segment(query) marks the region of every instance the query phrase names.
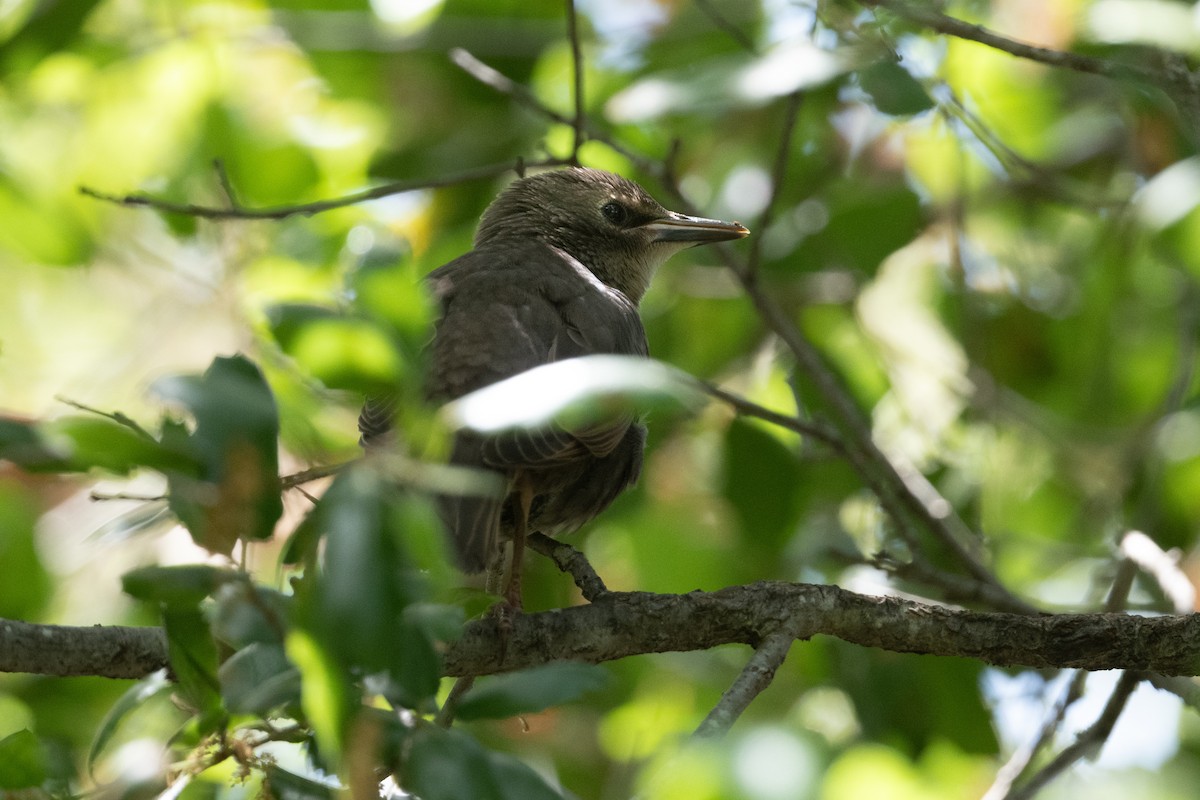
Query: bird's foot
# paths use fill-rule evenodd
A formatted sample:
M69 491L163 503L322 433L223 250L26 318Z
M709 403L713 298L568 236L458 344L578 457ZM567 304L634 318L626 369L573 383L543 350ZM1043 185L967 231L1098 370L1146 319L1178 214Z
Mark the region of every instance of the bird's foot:
M507 654L507 650L516 617L522 613L522 609L519 594L515 602L508 595L493 605L488 614L496 620L499 638L499 651L498 658L500 665L504 662Z

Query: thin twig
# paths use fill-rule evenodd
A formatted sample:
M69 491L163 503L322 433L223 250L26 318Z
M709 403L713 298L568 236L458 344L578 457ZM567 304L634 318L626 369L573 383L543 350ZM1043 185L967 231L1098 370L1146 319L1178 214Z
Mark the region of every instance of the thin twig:
M770 198L763 210L757 225L758 235L752 237L746 260L745 272L748 276L757 277L763 243L767 232L775 217L785 181L785 177L791 153L792 138L805 96L804 92L798 91L788 96L784 112L784 121L779 136L779 146L776 152L772 173L772 186Z
M551 559L559 570L571 576L584 598L590 602L596 602L609 594L609 590L581 551L571 546L540 533L533 533L527 537L526 544L529 548Z
M580 40L578 33L578 21L574 0L566 0L566 13L567 33L571 48L572 58L574 115L572 120L573 142L571 160L577 164L580 149L585 141L585 126L586 122L584 84L584 71Z
M693 733L695 739L714 739L723 737L752 701L770 685L778 668L783 664L794 640L804 637L790 627L771 634L764 639L733 683Z
M1009 792L1004 800L1030 800L1051 781L1074 763L1097 753L1109 736L1130 697L1143 677L1140 672L1126 671L1122 675L1100 716L1094 724L1079 734L1075 741L1032 777L1021 788Z
M175 202L140 193L117 195L107 193L85 186L78 188L81 194L103 201L130 207L140 207L212 220L251 219L262 220L278 220L297 215L310 216L327 211L410 191L443 187L498 176L516 169L513 161L483 166L444 176L392 182L338 198L310 203L256 208L213 206ZM558 159L547 159L528 166L561 166L564 162Z
M141 437L151 441L158 442L152 435L131 418L120 412L107 412L84 404L62 396L55 396L57 401L81 411L109 419L116 423L133 431Z
M285 490L294 488L306 483L330 476L349 466L363 459L359 458L348 462L328 465L321 465L280 477L280 489Z
M860 0L863 6L882 7L903 18L934 31L983 44L1021 58L1056 67L1113 78L1132 78L1157 85L1177 82L1166 71L1090 56L1035 46L1003 36L982 26L966 22L926 7L908 3L903 0Z
M838 432L830 426L814 421L808 421L774 411L735 394L731 393L705 381L697 381L699 388L703 391L726 404L738 414L757 418L822 442L840 454L845 454L846 446Z
M457 679L453 685L435 719L435 723L442 728L449 728L452 724L462 699L473 686L477 676L471 675L465 675Z
M526 87L514 81L480 60L464 49L456 48L450 52L452 61L476 80L493 89L512 98L518 103L541 116L560 124L573 127L574 123L571 118L546 106ZM585 119L582 127L587 139L601 142L630 161L637 169L648 174L659 175L662 168L660 162L635 151L612 138Z

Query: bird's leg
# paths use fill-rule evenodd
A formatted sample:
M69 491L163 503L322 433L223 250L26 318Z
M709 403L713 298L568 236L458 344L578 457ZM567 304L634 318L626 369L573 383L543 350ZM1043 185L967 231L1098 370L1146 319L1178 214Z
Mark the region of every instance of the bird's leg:
M532 485L523 473L518 473L515 483L517 505L514 523L508 581L502 599L495 607L501 642L499 659L503 662L506 655L509 635L512 629L514 617L521 612L523 605L521 590L521 583L524 547L528 531L528 521L533 495Z
M512 540L512 549L509 578L504 597L509 607L514 611L519 613L523 606L521 591L523 556L528 530L529 516L533 498L532 485L525 475L521 474L517 479L516 485L518 505Z

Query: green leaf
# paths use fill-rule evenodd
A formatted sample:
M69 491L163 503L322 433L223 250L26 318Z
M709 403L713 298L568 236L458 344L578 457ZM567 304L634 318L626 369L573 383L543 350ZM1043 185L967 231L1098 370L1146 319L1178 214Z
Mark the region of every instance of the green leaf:
M153 440L137 433L129 427L109 419L92 416L69 416L55 420L44 427L45 434L65 456L64 471L85 471L92 468L98 468L121 474L127 474L137 467L149 467L163 472L174 471L196 473L199 467L195 460L183 453L175 452Z
M470 736L460 731L423 726L414 733L409 754L402 771L402 787L425 800L460 800L465 797L474 800L562 800L562 795L553 789L535 772L523 763L511 757L488 751Z
M53 595L53 580L41 562L35 540L35 530L39 514L33 497L16 485L0 480L0 617L19 619L37 619Z
M41 743L30 730L22 730L0 740L0 788L8 790L26 789L39 786L46 780L47 770L46 758Z
M223 663L218 672L222 695L229 710L234 713L265 714L273 709L299 701L300 695L300 673L288 660L281 645L254 643L237 652Z
M876 108L887 114L899 116L916 114L928 110L934 106L934 102L925 89L909 72L897 63L892 61L882 61L858 71L858 78L863 89L871 96Z
M89 771L116 731L123 719L130 713L140 707L154 697L165 691L173 690L175 684L169 680L165 670L159 670L136 683L126 691L108 711L100 724L90 746L87 758L87 764Z
M136 569L122 576L122 587L126 593L141 600L161 603L170 608L195 608L205 598L215 592L217 588L228 582L243 579L236 571L205 565L194 564L163 567L155 566Z
M800 492L803 477L799 459L781 441L758 425L736 418L730 425L726 435L726 451L724 463L724 492L738 517L743 535L749 540L769 542L774 548L780 547L791 534L798 515Z
M168 652L171 669L178 681L181 691L198 713L201 733L214 731L222 718L222 703L217 675L218 654L215 640L203 615L198 609L168 609L163 612L163 622L168 642Z
M228 555L239 539L256 540L269 539L282 512L277 461L279 420L272 392L257 367L243 356L217 358L202 376L177 376L156 381L152 390L165 400L179 403L190 410L196 421L195 430L188 434L178 425L164 425L163 445L181 444L201 463L200 481L177 473L167 475L171 509L189 530L196 543L215 553Z
M620 414L646 411L658 405L693 406L701 403L703 396L692 377L666 364L645 358L609 355L595 355L558 361L540 366L466 395L443 407L443 416L454 426L490 433L519 428L534 428L555 421L567 427L581 426Z
M465 721L488 718L493 719L505 718L525 713L533 713L574 700L586 693L603 688L609 679L607 673L598 666L574 662L555 663L494 677L472 689L463 700L458 709L457 717Z
M284 640L293 598L271 589L241 581L220 586L216 591L210 617L214 634L223 642L239 648L255 643L281 644Z
M268 790L264 795L282 800L330 800L333 796L333 791L329 786L293 773L283 769L274 764L270 764L266 767L265 774L264 789Z
M64 468L66 461L66 454L52 446L39 431L36 425L19 420L4 417L0 417L0 460L10 461L32 471L57 470Z
M272 332L282 348L302 366L304 370L330 388L353 390L366 394L395 386L400 382L405 370L395 346L386 333L376 324L315 306L284 304L269 309L268 317Z

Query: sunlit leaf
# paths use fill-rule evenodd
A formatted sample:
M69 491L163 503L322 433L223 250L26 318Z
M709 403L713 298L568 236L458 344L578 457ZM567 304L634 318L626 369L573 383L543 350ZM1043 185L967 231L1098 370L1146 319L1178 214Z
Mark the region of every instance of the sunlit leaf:
M169 662L182 692L198 714L198 720L202 732L214 731L219 724L222 708L220 685L217 677L218 661L217 648L206 619L199 609L168 608L163 612L163 626L167 636Z
M0 739L0 788L10 790L25 789L38 786L46 779L47 771L46 757L41 744L36 735L27 729Z
M452 425L487 433L519 428L532 428L555 421L566 426L583 425L613 415L644 410L660 405L698 405L702 397L693 379L673 367L650 359L609 355L595 355L552 362L475 391L446 405L442 413Z

